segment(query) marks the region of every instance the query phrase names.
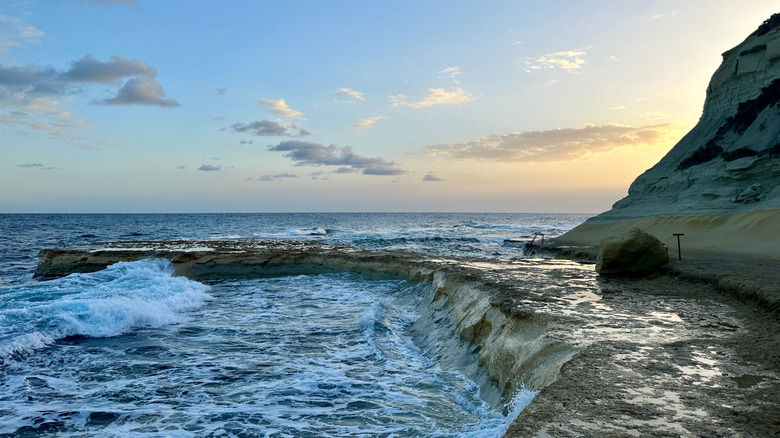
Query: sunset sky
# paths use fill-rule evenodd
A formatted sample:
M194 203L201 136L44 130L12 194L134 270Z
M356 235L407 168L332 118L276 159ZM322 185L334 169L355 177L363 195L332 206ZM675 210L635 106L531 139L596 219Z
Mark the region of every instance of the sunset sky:
M0 13L0 212L241 212L370 211L602 212L625 195L629 182L660 159L699 119L708 80L721 61L721 53L741 42L777 9L777 1L485 1L319 1L3 0Z

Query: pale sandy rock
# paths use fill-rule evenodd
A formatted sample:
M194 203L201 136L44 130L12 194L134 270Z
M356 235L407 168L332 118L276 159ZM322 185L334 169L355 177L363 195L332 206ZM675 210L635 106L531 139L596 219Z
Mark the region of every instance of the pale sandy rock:
M634 227L625 233L603 239L601 243L601 249L597 257L596 270L600 275L625 276L630 276L634 277L645 276L657 271L662 266L668 263L669 259L666 249L660 240L636 227Z

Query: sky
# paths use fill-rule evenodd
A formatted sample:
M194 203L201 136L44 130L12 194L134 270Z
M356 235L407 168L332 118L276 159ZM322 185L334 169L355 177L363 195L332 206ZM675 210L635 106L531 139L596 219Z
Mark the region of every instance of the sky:
M752 0L628 1L343 1L3 0L0 4L0 212L345 212L382 211L599 213L624 196L632 180L655 163L698 121L708 82L721 60L720 54L741 42L778 8L775 1Z

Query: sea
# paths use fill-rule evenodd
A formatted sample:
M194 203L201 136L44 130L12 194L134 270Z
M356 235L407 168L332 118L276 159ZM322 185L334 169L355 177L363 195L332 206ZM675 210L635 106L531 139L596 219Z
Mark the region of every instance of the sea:
M368 278L350 272L199 282L174 275L167 260L146 260L112 265L102 271L47 280L33 278L38 253L41 249L117 241L213 240L258 241L308 241L337 244L378 251L393 250L496 261L523 258L522 246L512 242L531 240L537 232L553 238L583 222L589 214L280 213L276 214L0 214L0 437L485 437L500 437L523 408L532 402L535 392L523 389L496 402L485 397L487 377L480 366L460 367L442 361L446 348L461 348L465 361L478 362L472 348L459 338L453 323L439 316L432 324L430 299L413 280Z

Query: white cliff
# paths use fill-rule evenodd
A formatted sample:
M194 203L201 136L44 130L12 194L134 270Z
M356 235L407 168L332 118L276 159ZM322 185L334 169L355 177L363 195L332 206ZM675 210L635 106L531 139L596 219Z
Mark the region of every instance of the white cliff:
M717 233L710 233L709 241L716 237L728 240L728 236L738 233L740 243L758 234L762 243L767 236L780 246L780 130L780 14L774 14L742 43L724 53L722 62L709 83L702 115L696 126L685 136L654 166L638 177L629 187L628 196L615 203L612 209L593 218L561 238L560 242L597 244L601 238L637 225L651 232L666 241L669 233L701 228L702 220L719 229ZM715 241L707 242L701 241L699 248L718 248L724 246ZM747 252L761 252L769 246L760 246ZM615 224L610 228L598 225ZM726 215L720 221L714 218ZM755 225L756 232L748 230Z

